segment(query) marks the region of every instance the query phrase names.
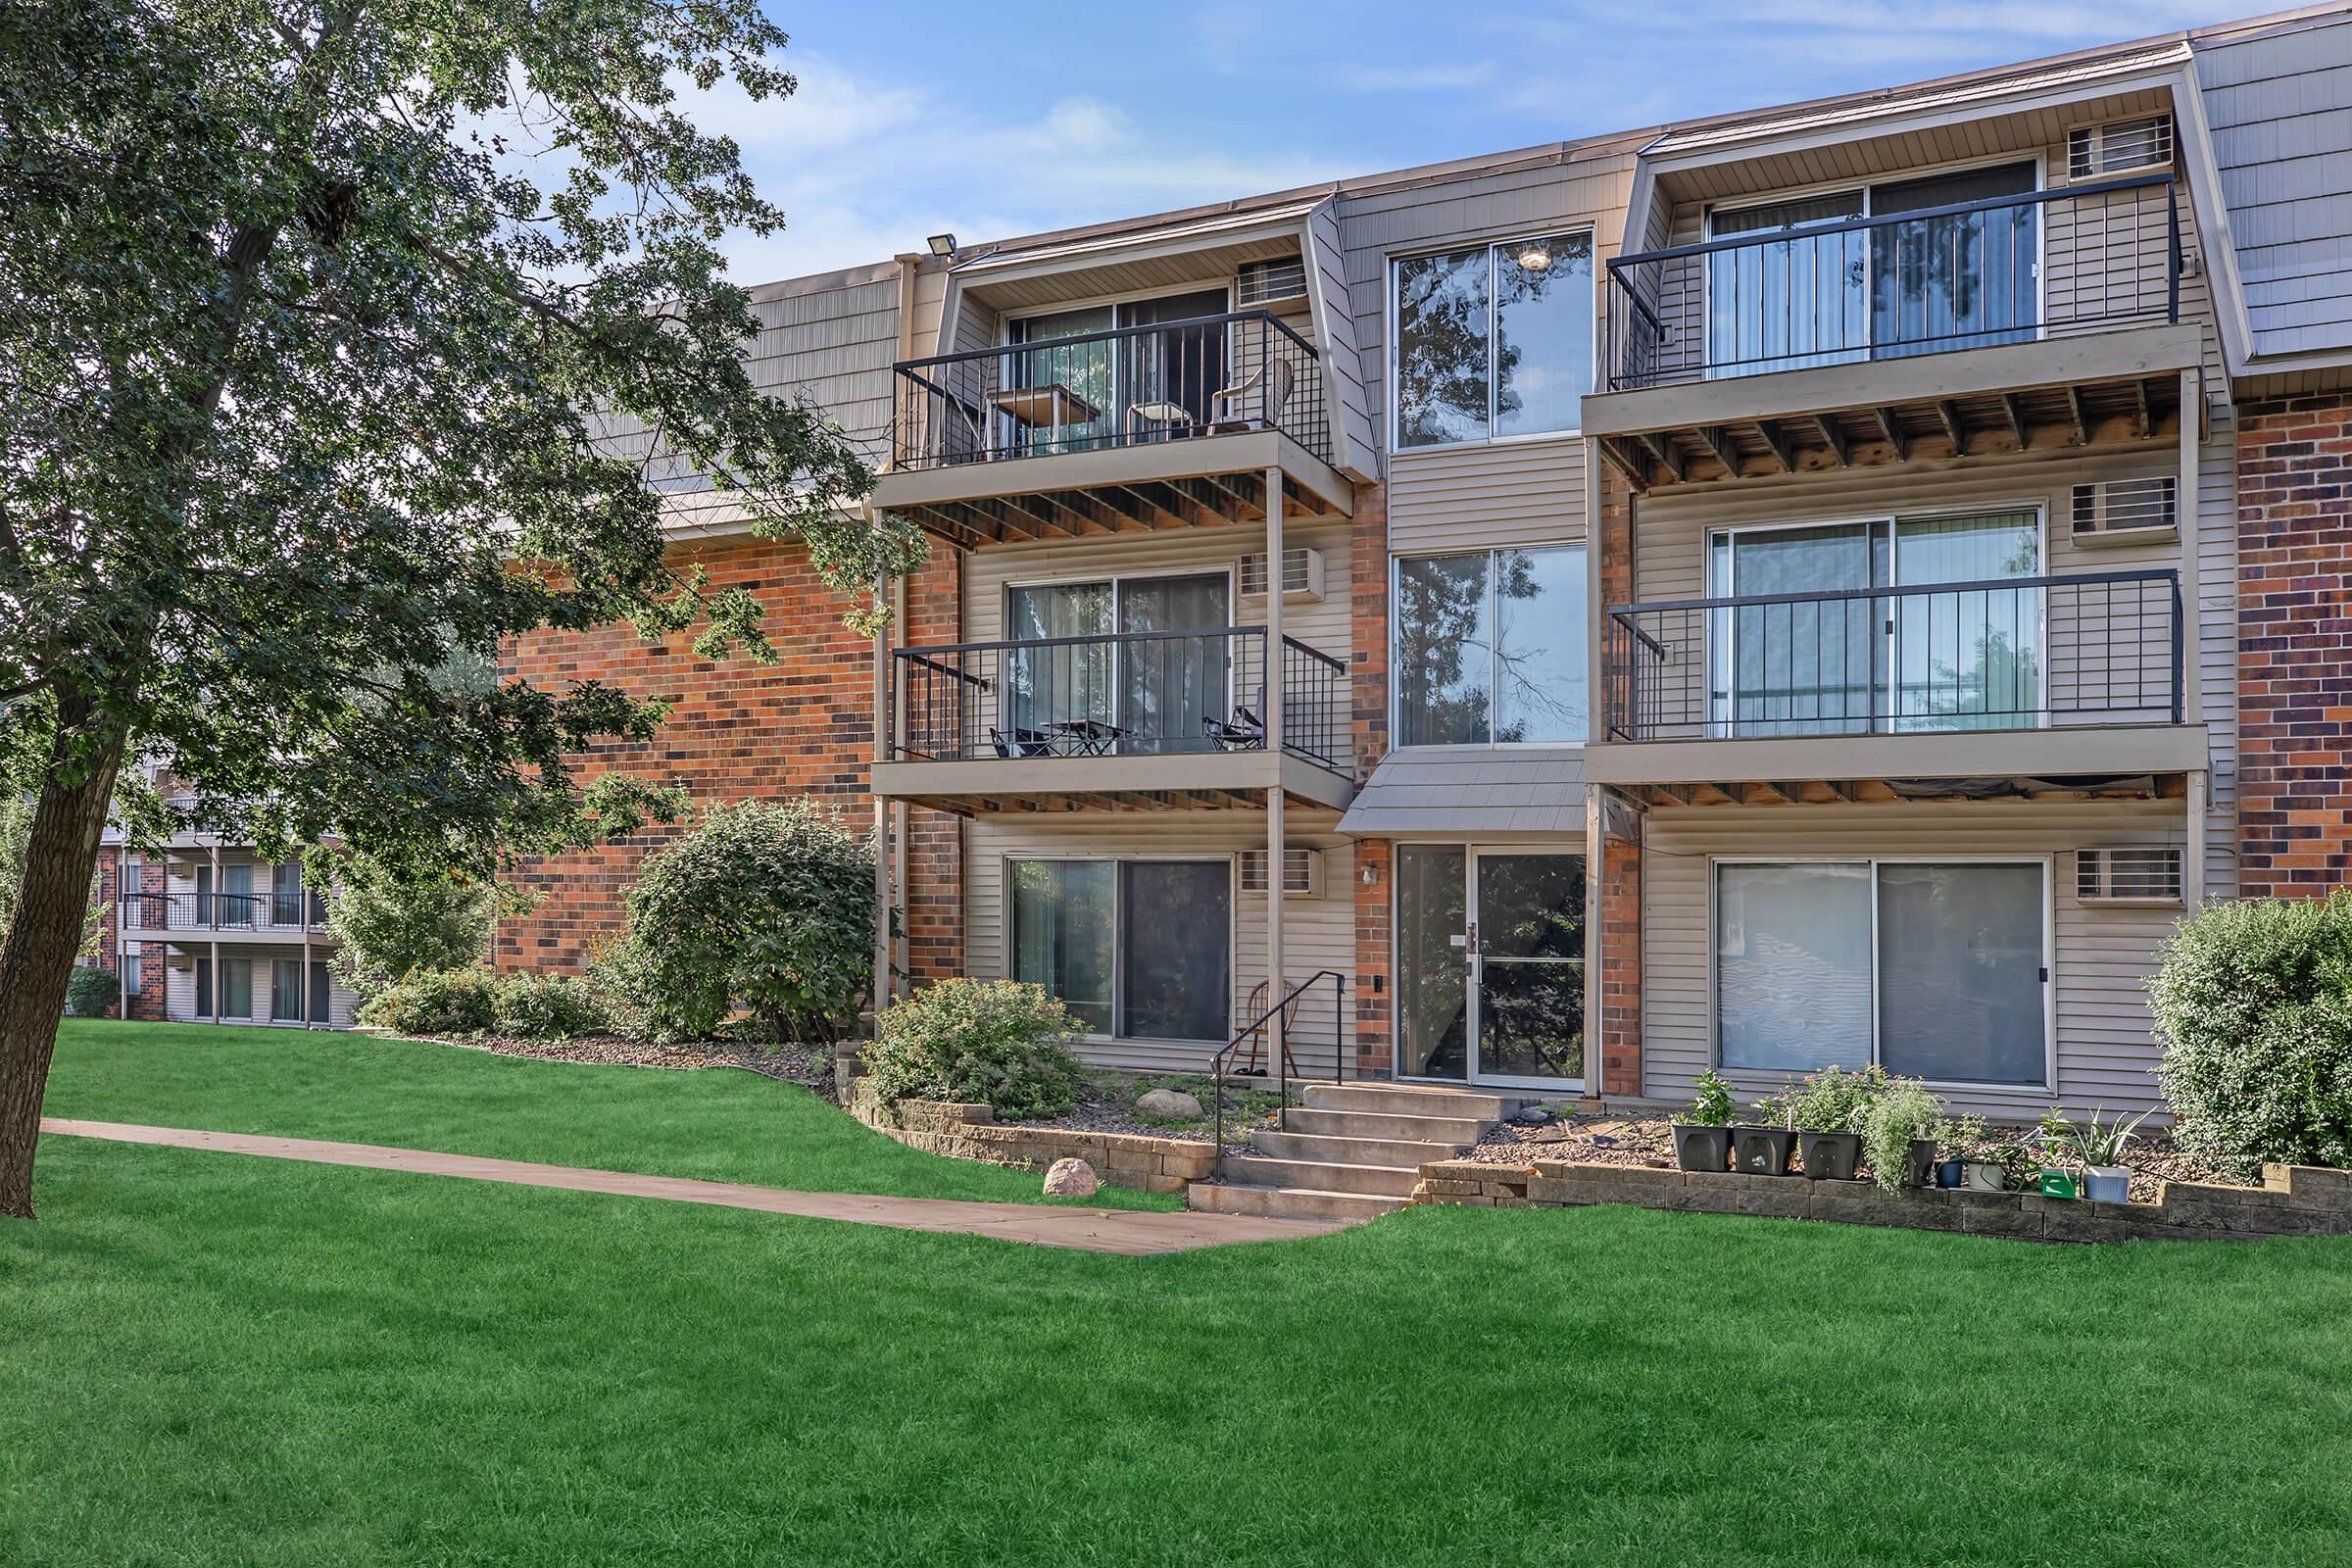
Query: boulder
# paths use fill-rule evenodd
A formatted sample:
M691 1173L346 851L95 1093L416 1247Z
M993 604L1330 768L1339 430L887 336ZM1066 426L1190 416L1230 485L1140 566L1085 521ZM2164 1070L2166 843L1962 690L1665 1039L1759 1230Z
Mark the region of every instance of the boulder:
M1135 1109L1142 1114L1176 1119L1199 1119L1205 1113L1200 1099L1190 1093L1166 1089L1153 1089L1141 1096L1135 1102Z
M1099 1191L1100 1180L1094 1168L1084 1160L1072 1156L1054 1160L1046 1173L1043 1190L1046 1196L1092 1197Z

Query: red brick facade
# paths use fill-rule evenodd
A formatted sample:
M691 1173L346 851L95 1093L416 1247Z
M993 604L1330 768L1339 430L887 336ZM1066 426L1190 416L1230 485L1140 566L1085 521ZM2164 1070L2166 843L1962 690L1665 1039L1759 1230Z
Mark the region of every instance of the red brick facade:
M1389 559L1385 484L1356 485L1352 500L1349 686L1353 756L1357 782L1361 784L1388 750ZM1393 858L1389 841L1364 839L1354 842L1355 1008L1355 1066L1365 1072L1387 1072L1393 1064L1394 1017L1392 942Z
M110 847L100 850L98 904L102 909L99 962L111 972L118 972L121 959L120 929L124 912L118 883L120 861L118 850ZM130 997L128 1015L133 1018L161 1019L167 1016L165 947L161 942L146 942L138 957L140 992ZM161 860L141 860L139 884L130 891L159 895L165 893L165 869ZM121 1012L119 1003L109 1015Z
M1638 1096L1644 1091L1642 1004L1642 847L1639 840L1608 831L1615 813L1605 813L1598 919L1589 927L1597 961L1588 963L1588 982L1600 985L1598 1060L1601 1093ZM1599 541L1596 555L1602 606L1629 604L1635 600L1634 502L1623 478L1605 467L1600 469ZM1641 817L1629 810L1622 825L1638 836ZM1591 701L1602 701L1598 670L1592 672Z
M844 600L817 577L800 546L743 537L680 548L676 563L702 564L713 589L748 588L768 608L763 627L779 659L766 666L742 658L714 663L694 657L690 632L648 645L626 626L526 638L508 650L502 672L552 690L591 678L639 699L662 698L672 704L669 718L651 745L609 747L579 760L583 779L618 769L682 783L701 808L727 801L809 793L824 797L860 833L871 831L874 805L866 792L872 742L872 644L843 626ZM659 830L592 852L536 862L519 879L540 901L527 916L502 921L495 948L499 966L577 972L624 924L623 898L641 859L672 835ZM955 818L909 808L906 827L906 966L924 979L955 971L961 957L959 833ZM902 642L954 641L958 624L959 562L943 546L909 584Z
M2245 896L2321 896L2352 879L2352 394L2338 393L2245 405L2238 429L2238 664L2240 828L2239 893Z

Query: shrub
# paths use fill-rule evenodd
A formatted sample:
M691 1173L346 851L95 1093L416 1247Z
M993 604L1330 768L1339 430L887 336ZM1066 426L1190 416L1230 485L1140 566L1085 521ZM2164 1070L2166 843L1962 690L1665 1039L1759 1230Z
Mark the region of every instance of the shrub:
M937 983L884 1009L877 1023L877 1038L866 1052L875 1088L889 1102L911 1098L986 1102L1007 1119L1053 1115L1068 1110L1082 1082L1083 1069L1069 1048L1081 1029L1062 1004L1033 983L956 978Z
M499 1034L519 1039L565 1040L607 1032L609 1025L606 1011L590 985L578 978L523 972L501 976L493 986L492 1004L494 1027Z
M1695 1082L1696 1093L1683 1119L1686 1124L1701 1126L1724 1126L1730 1123L1737 1110L1730 1084L1710 1065Z
M2352 890L2339 890L2324 901L2254 900L2215 904L2181 924L2160 951L2160 969L2150 982L2152 1009L2165 1050L2158 1076L2175 1117L2175 1142L2238 1179L2253 1179L2264 1161L2339 1166L2352 1165Z
M1788 1080L1780 1093L1756 1102L1756 1110L1768 1120L1782 1120L1787 1126L1813 1131L1858 1131L1861 1117L1870 1105L1886 1091L1892 1081L1884 1066L1875 1063L1850 1073L1834 1064L1797 1080Z
M487 951L493 914L493 885L446 873L414 875L397 872L368 858L351 853L337 860L325 924L339 942L329 963L364 1001L377 995L415 970L457 971L481 962Z
M780 803L745 802L719 808L675 845L649 858L628 897L629 949L620 967L628 1003L644 1009L649 1037L660 1044L713 1037L737 1005L749 1011L755 1033L765 1039L796 1042L830 1041L851 1025L870 980L875 926L871 851L813 800L804 797Z
M70 972L66 995L67 1005L74 1016L101 1016L110 1013L121 999L121 980L113 971L96 966L77 964Z
M1943 1102L1918 1080L1893 1078L1862 1114L1858 1128L1875 1183L1885 1191L1900 1190L1908 1162L1909 1144L1916 1138L1937 1138L1945 1125Z
M490 1030L496 1022L496 978L488 968L473 967L450 970L416 969L369 1000L358 1010L359 1021L409 1035L439 1036L478 1034Z

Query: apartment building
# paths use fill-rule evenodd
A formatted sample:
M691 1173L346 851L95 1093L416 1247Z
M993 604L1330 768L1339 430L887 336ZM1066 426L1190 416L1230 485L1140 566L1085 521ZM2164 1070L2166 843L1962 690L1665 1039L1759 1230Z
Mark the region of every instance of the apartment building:
M709 798L815 790L884 830L903 985L953 972L1039 981L1084 1018L1097 1060L1200 1068L1273 1006L1300 1071L1626 1098L1680 1098L1709 1065L1749 1091L1822 1064L1879 1061L1995 1116L2156 1103L2142 985L2170 924L2207 898L2323 891L2343 874L2345 503L2352 431L2352 15L2337 4L1851 97L1583 139L1005 242L958 243L755 291L763 376L828 406L885 468L870 505L920 521L938 545L882 644L852 640L794 546L758 542L697 475L669 472L680 556L767 594L781 668L711 666L617 633L518 645L509 666L539 679L594 676L679 704L660 742L592 761L672 773ZM541 867L541 908L501 931L502 963L576 965L618 921L618 892L650 841Z

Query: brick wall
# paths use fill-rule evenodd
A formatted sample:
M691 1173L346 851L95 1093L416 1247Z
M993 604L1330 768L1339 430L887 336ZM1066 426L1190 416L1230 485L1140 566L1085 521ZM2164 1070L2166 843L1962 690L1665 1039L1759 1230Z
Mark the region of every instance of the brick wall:
M102 908L98 960L111 973L118 972L122 958L119 936L124 912L118 884L120 865L117 849L109 847L100 849L95 903ZM165 946L157 941L145 942L138 957L140 993L130 998L129 1016L133 1018L160 1019L167 1017ZM151 858L143 860L139 885L130 891L161 895L165 890L165 870L162 861ZM109 1016L121 1010L119 1002L109 1009Z
M1389 562L1385 484L1357 485L1353 498L1350 599L1350 681L1352 749L1357 782L1365 780L1388 750ZM1393 857L1389 840L1360 839L1354 843L1355 1013L1356 1067L1363 1072L1386 1072L1393 1064L1394 1025L1392 941Z
M2240 831L2239 892L2245 896L2317 896L2346 882L2352 861L2352 394L2338 393L2242 405L2237 434L2239 533L2238 660Z
M714 663L691 654L692 631L650 645L626 627L526 637L508 649L502 670L548 689L593 678L638 699L661 697L672 705L667 722L650 745L609 746L577 760L582 781L612 769L682 782L699 806L809 792L824 798L862 836L873 827L872 800L866 793L872 730L871 644L843 626L844 600L817 577L801 546L744 537L682 546L672 561L703 565L713 589L744 587L767 607L763 626L779 661L765 666L741 658ZM536 861L518 880L541 900L528 915L502 922L495 947L499 966L575 972L624 924L622 899L643 858L673 835L658 830L588 853ZM961 960L960 838L954 818L910 808L906 815L906 961L925 979L956 971ZM899 642L954 641L957 625L960 566L954 553L941 547L908 586L906 619L895 635Z
M1605 832L1603 840L1598 920L1592 926L1599 954L1588 969L1600 986L1600 1090L1605 1094L1640 1095L1644 1091L1642 1009L1642 848L1639 838ZM1601 484L1597 565L1602 606L1635 601L1634 502L1625 481L1606 466L1596 466ZM1592 702L1600 701L1600 670L1592 671ZM1627 812L1632 832L1640 832L1640 816Z

